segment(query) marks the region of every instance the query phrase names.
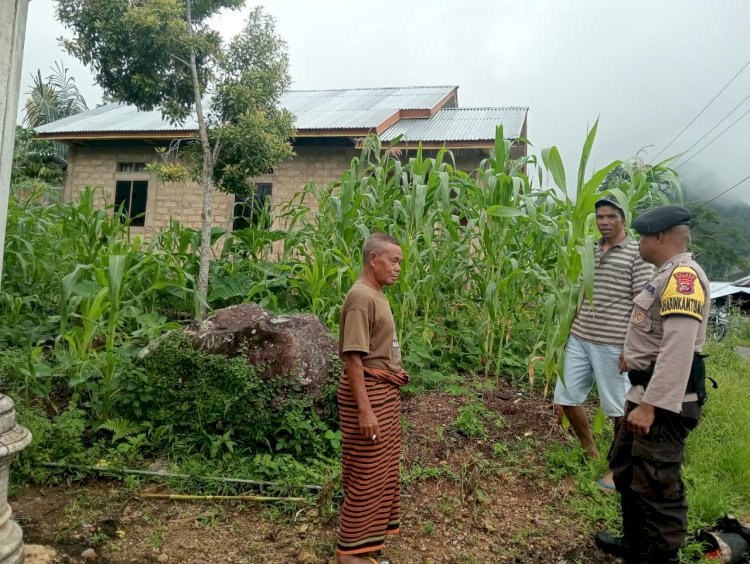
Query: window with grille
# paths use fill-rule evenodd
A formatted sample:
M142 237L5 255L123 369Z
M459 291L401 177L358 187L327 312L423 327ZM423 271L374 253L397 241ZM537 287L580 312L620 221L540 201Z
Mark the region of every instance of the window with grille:
M233 216L233 230L244 229L250 227L261 229L269 229L271 222L270 209L272 190L272 184L268 183L260 183L255 185L253 193L248 196L236 196L235 200Z
M121 210L120 218L123 223L129 220L131 226L145 226L145 215L147 202L148 184L148 180L119 180L116 182L115 199L115 210Z

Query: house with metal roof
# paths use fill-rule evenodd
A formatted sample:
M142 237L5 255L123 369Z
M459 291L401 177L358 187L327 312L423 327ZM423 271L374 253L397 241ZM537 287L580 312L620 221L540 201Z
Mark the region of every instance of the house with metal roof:
M255 198L277 205L289 200L308 182L327 183L337 180L357 153L357 141L369 134L377 134L384 143L395 143L404 156L419 144L432 151L445 147L453 153L457 168L471 171L493 150L496 126L503 124L505 137L514 141L511 158L526 156L527 107L458 108L457 86L410 87L287 91L280 103L295 115L294 156L290 161L280 163L266 175L252 179L257 188ZM168 226L171 217L188 226L198 228L201 220L202 198L201 187L193 181L159 183L146 165L160 158L156 150L176 141L195 138L198 125L194 117L176 125L164 119L160 111L140 111L130 105L113 103L42 126L36 129L39 138L64 142L70 146L68 172L64 197L70 199L85 186L102 187L100 193L108 202L120 205L134 218L132 225L146 233L152 233ZM248 209L232 195L216 192L213 215L218 226L233 228L245 225L248 220L239 209Z
M725 307L730 305L741 310L746 314L750 313L750 276L747 276L733 282L710 282L710 297L712 301L712 307Z

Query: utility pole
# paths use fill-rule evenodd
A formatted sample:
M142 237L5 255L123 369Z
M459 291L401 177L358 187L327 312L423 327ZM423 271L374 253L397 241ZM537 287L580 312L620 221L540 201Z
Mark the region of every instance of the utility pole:
M2 266L3 260L12 162L20 88L24 41L29 0L0 0L0 198L0 286L2 282Z

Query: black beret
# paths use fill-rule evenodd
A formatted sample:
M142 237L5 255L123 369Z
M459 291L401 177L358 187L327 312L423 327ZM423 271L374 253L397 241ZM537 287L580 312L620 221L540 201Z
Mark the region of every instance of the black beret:
M649 210L638 216L632 223L632 227L638 234L653 234L660 233L680 225L689 225L692 218L691 213L686 209L682 207L673 205L668 205Z
M595 210L602 206L610 206L620 210L624 212L623 208L617 201L614 197L606 196L596 201L595 206Z

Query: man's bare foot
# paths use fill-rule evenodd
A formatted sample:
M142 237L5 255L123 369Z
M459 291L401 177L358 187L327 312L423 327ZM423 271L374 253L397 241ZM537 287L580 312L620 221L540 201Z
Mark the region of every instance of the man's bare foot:
M615 485L613 479L613 473L611 470L606 473L600 478L596 481L597 485L602 489L608 491L615 491Z
M594 442L591 443L583 446L584 449L588 457L592 459L598 459L600 456L597 448Z

